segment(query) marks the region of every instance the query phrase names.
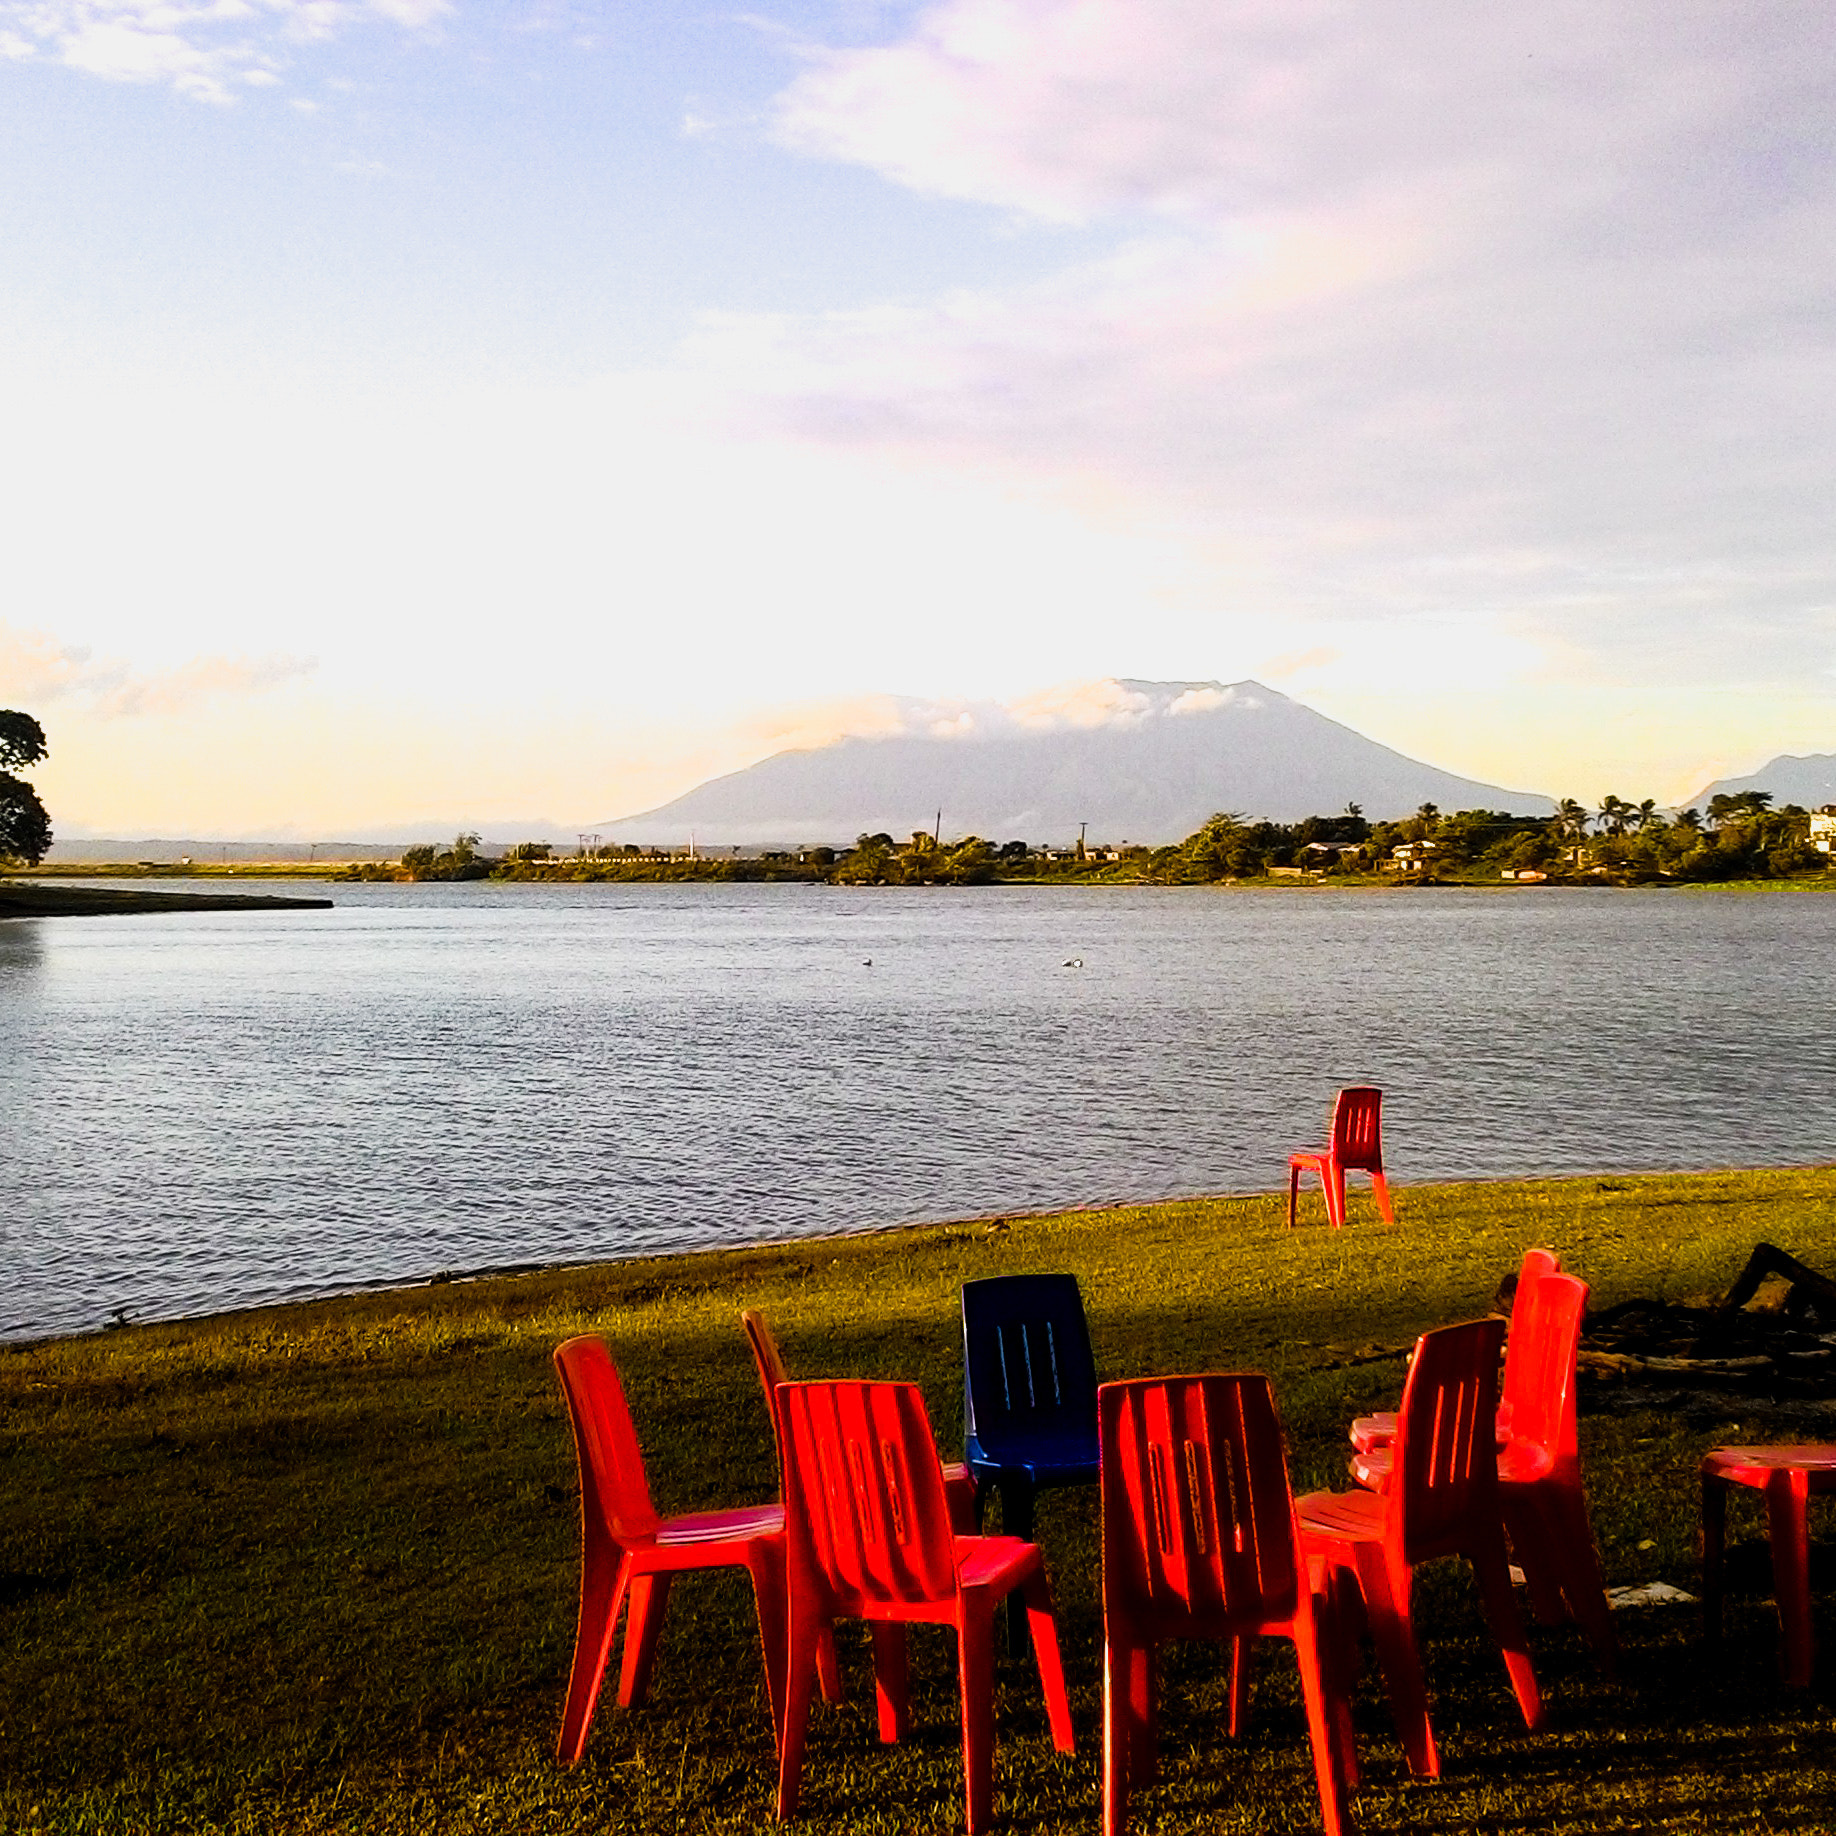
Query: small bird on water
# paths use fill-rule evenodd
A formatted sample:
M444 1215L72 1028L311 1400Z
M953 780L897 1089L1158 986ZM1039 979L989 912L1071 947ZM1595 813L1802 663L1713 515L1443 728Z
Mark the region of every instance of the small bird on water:
M1075 957L1077 958L1067 959L1063 965L1065 967L1081 969L1084 965L1081 957Z

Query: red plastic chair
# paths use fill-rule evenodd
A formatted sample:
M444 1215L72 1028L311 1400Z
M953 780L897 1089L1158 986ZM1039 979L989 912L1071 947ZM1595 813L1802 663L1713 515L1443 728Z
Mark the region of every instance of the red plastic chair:
M755 1309L745 1309L741 1315L777 1438L779 1431L775 1394L777 1386L790 1380L776 1336L764 1316ZM973 1534L976 1529L977 1487L966 1463L946 1461L941 1467L952 1527L957 1534Z
M788 1383L778 1388L788 1537L788 1654L777 1807L780 1819L795 1815L820 1637L840 1616L868 1620L875 1638L881 1739L896 1742L909 1725L903 1630L910 1622L954 1625L958 1637L968 1831L977 1836L989 1820L992 1804L994 1617L998 1602L1017 1588L1024 1597L1055 1747L1072 1752L1073 1737L1047 1578L1038 1548L1015 1538L953 1535L932 1428L918 1386L901 1383Z
M1561 1273L1560 1258L1552 1251L1534 1247L1526 1251L1518 1274L1506 1344L1503 1389L1498 1410L1496 1436L1501 1449L1510 1441L1514 1390L1523 1378L1516 1368L1520 1349L1528 1341L1519 1324L1528 1317L1536 1283L1544 1277ZM1379 1412L1353 1420L1349 1437L1355 1453L1367 1453L1390 1444L1394 1440L1397 1418L1395 1412Z
M1131 1786L1152 1778L1156 1753L1156 1647L1173 1639L1231 1640L1233 1650L1232 1735L1241 1730L1245 1646L1257 1636L1280 1636L1295 1643L1325 1831L1340 1836L1350 1829L1337 1733L1349 1714L1336 1689L1331 1638L1323 1635L1316 1577L1303 1556L1279 1422L1269 1380L1259 1373L1143 1379L1102 1385L1098 1393L1102 1493L1104 1664L1104 1836L1122 1836Z
M1306 1171L1316 1172L1322 1180L1329 1221L1334 1228L1343 1227L1347 1217L1345 1174L1354 1170L1369 1173L1378 1208L1387 1223L1395 1223L1383 1166L1381 1131L1382 1091L1373 1087L1347 1087L1338 1093L1333 1112L1329 1145L1324 1149L1293 1153L1290 1158L1289 1228L1295 1225L1300 1177Z
M1790 1687L1808 1687L1812 1679L1814 1654L1809 1577L1808 1505L1811 1495L1836 1494L1836 1443L1718 1448L1701 1461L1705 1627L1711 1640L1718 1640L1721 1630L1727 1493L1736 1485L1759 1490L1766 1499L1775 1596L1781 1621L1780 1669L1783 1680Z
M785 1632L783 1507L776 1504L661 1518L653 1507L639 1444L620 1381L606 1345L597 1337L577 1337L558 1346L553 1356L572 1421L579 1468L582 1510L581 1593L576 1643L558 1748L559 1762L575 1766L582 1756L621 1610L630 1601L618 1697L623 1708L642 1703L647 1694L671 1581L677 1572L743 1566L752 1576L774 1729L781 1719Z
M1604 1673L1613 1673L1618 1644L1585 1498L1578 1448L1575 1357L1589 1290L1572 1276L1544 1272L1537 1280L1520 1282L1505 1359L1505 1394L1498 1411L1502 1442L1497 1455L1501 1505L1512 1548L1524 1572L1536 1618L1551 1626L1571 1617L1583 1628ZM1359 1483L1382 1491L1394 1470L1392 1448L1377 1447L1353 1457L1352 1475Z
M1421 1562L1443 1556L1464 1555L1475 1571L1485 1609L1528 1727L1539 1728L1544 1715L1522 1623L1509 1578L1493 1431L1503 1321L1490 1319L1430 1331L1418 1340L1399 1412L1392 1482L1386 1492L1314 1493L1299 1499L1298 1510L1305 1551L1325 1557L1333 1576L1336 1597L1350 1606L1352 1585L1361 1596L1411 1771L1437 1778L1440 1768L1411 1613L1412 1569ZM1347 1773L1355 1780L1355 1757L1346 1738Z

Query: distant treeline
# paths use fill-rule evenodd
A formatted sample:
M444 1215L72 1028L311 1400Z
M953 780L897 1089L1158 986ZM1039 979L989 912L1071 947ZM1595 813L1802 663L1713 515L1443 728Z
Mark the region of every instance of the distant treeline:
M1400 822L1367 823L1358 806L1291 824L1249 821L1234 812L1219 812L1179 844L1158 847L1097 845L1054 848L971 837L946 843L923 831L901 843L885 832L860 835L852 848L820 847L746 855L679 852L614 845L557 855L548 843L524 842L499 858L482 854L478 835L460 835L448 848L427 844L406 850L399 863L356 866L343 877L351 879L573 881L815 881L860 885L973 885L1003 882L1119 882L1177 884L1327 876L1342 882L1474 883L1512 880L1629 884L1789 878L1826 872L1832 857L1811 844L1813 831L1836 828L1836 805L1815 813L1790 804L1774 810L1765 791L1713 798L1707 809L1661 814L1651 799L1636 805L1611 795L1593 810L1569 798L1546 818L1475 809L1445 815L1430 803Z

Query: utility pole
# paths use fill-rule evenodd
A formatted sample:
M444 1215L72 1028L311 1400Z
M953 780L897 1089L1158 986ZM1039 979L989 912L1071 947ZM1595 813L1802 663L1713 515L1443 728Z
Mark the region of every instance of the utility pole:
M1087 859L1086 836L1088 824L1087 821L1080 823L1080 833L1077 848L1077 859L1082 860Z
M940 845L941 829L941 808L936 812L936 822L934 830L934 845Z

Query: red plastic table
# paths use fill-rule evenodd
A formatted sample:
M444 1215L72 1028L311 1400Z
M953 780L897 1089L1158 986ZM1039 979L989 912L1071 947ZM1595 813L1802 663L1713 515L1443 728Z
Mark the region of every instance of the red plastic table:
M1780 1665L1785 1683L1796 1688L1810 1685L1813 1657L1809 1569L1808 1501L1811 1495L1836 1493L1836 1443L1714 1448L1701 1461L1705 1627L1711 1639L1720 1636L1727 1495L1730 1487L1740 1485L1760 1491L1766 1498L1775 1592L1781 1623Z

